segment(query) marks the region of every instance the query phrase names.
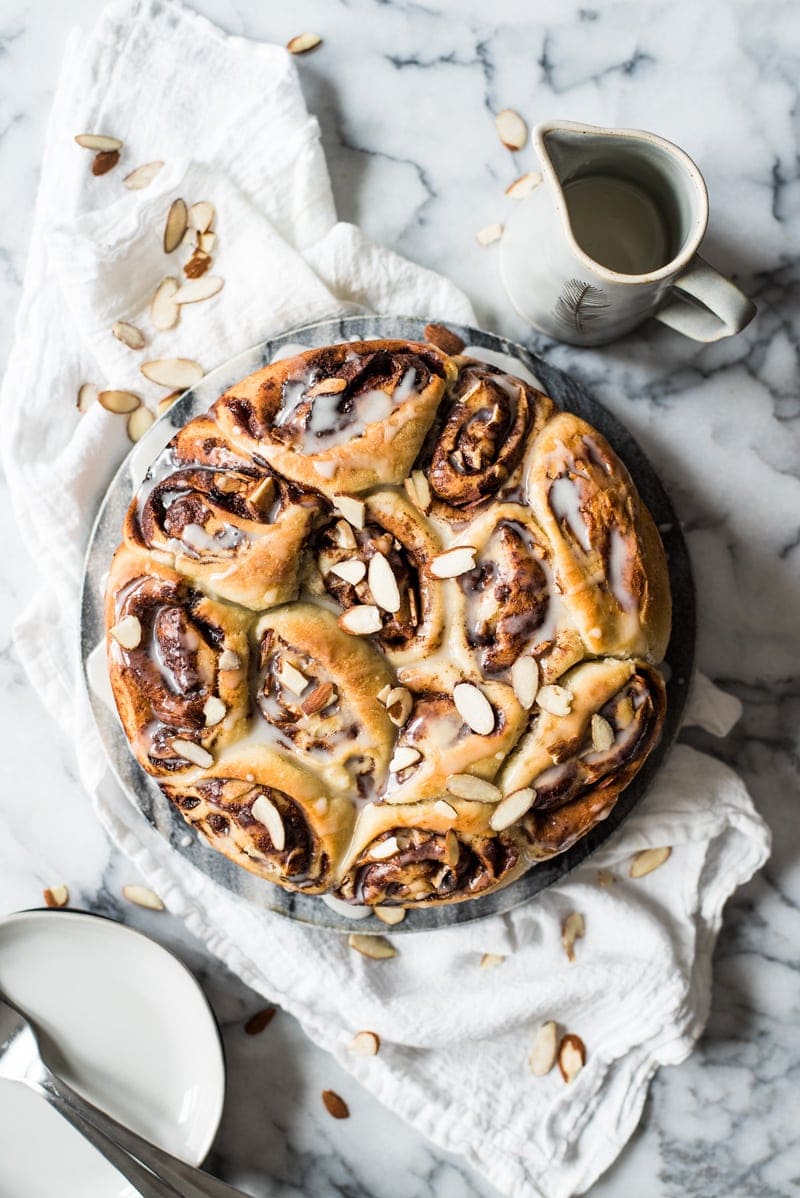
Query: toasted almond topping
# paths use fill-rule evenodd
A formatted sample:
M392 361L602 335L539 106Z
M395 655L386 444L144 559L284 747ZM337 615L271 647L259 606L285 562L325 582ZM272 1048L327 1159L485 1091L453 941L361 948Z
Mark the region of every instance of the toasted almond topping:
M444 850L444 858L448 865L455 867L458 862L460 854L460 844L457 836L454 830L451 829L446 832Z
M191 387L201 380L205 372L201 365L194 360L182 358L150 360L141 364L140 371L147 379L160 385L174 389Z
M433 812L437 815L444 819L452 820L457 818L457 811L445 799L438 799L433 806Z
M213 764L213 755L197 743L183 738L175 738L171 743L173 749L179 756L201 768L207 768Z
M583 938L585 931L585 921L583 915L573 911L566 918L562 926L562 943L569 961L574 963L575 957L574 947L576 940Z
M105 390L98 393L98 401L103 408L110 412L117 414L127 414L136 410L141 404L140 397L130 391L118 390Z
M201 201L193 204L189 207L187 216L189 228L200 234L208 232L214 224L216 213L214 205L207 201Z
M301 704L301 710L306 715L310 715L315 714L319 711L324 710L337 695L331 682L325 681L316 686Z
M275 1007L267 1007L257 1012L248 1019L244 1026L245 1033L252 1036L262 1033L271 1022L276 1013Z
M539 686L539 668L537 660L533 656L526 655L516 659L512 667L511 674L512 685L517 699L524 710L530 710L535 702Z
M629 871L629 876L634 879L644 877L660 867L669 859L672 850L669 846L659 848L651 848L640 851L634 858Z
M232 650L228 649L224 649L219 657L218 665L220 670L236 670L240 668L241 664L241 660L238 654Z
M513 181L505 190L505 195L514 200L521 200L527 197L538 186L541 181L542 177L540 172L527 172Z
M338 547L348 549L353 549L357 548L357 542L351 526L346 520L339 520L334 527L335 540Z
M401 603L399 590L395 576L389 561L383 554L378 552L370 558L368 572L368 584L373 598L378 605L386 611L393 613L399 611Z
M561 1040L558 1052L558 1065L563 1079L568 1085L575 1079L585 1064L586 1052L583 1041L576 1034L566 1034Z
M485 695L476 685L469 683L457 683L453 691L453 697L456 708L464 721L472 731L483 736L491 734L495 726L495 712Z
M413 699L411 693L404 687L396 687L390 689L384 701L390 720L395 726L400 727L406 722L413 708Z
M596 713L592 716L591 725L591 733L593 748L597 751L606 751L614 744L614 735L613 730L609 722L602 716Z
M417 603L413 587L409 587L407 593L407 597L409 608L409 620L412 627L417 627L419 621L417 607Z
M481 958L480 963L480 968L484 969L496 967L505 961L505 956L503 955L491 953L484 953Z
M356 1034L349 1043L347 1047L349 1053L355 1056L364 1057L377 1055L380 1047L380 1038L376 1033L369 1031L361 1031Z
M200 250L209 255L213 252L217 239L217 234L211 231L207 231L197 235L197 245Z
M385 860L396 854L399 850L399 845L396 837L391 836L386 839L377 843L374 847L370 848L368 856L370 860Z
M174 301L174 297L178 290L177 280L171 277L167 277L158 285L151 301L150 310L150 319L155 328L164 331L171 329L178 321L181 311Z
M91 150L99 152L111 152L120 150L123 145L122 140L107 135L93 134L82 134L76 136L74 140L82 147Z
M135 615L126 615L110 629L110 635L124 648L130 650L137 648L141 642L142 628L140 621Z
M365 507L364 502L351 496L342 494L333 497L333 504L349 524L358 529L364 529Z
M529 1067L534 1076L545 1076L550 1072L555 1063L558 1051L558 1033L557 1024L551 1020L540 1026L536 1034L530 1056L528 1060Z
M430 564L430 573L435 577L443 579L457 577L473 569L475 565L474 559L477 549L471 546L456 546L434 557Z
M218 293L224 285L224 280L217 276L205 275L201 278L191 279L179 287L173 298L175 304L181 305L205 301Z
M83 383L79 389L77 397L77 408L81 414L85 413L93 403L97 401L99 393L98 389L93 383Z
M491 827L496 831L502 831L515 823L525 815L532 805L535 798L535 790L529 786L511 793L494 809L490 821Z
M345 631L355 635L369 635L380 631L382 626L380 611L375 605L357 605L344 612L339 618L339 626Z
M324 1090L322 1093L322 1100L326 1109L331 1116L337 1119L347 1119L349 1116L349 1108L343 1099L335 1092L331 1090Z
M598 885L605 887L609 886L615 883L616 879L614 874L607 870L603 869L598 869L596 878Z
M160 897L151 889L142 885L136 884L130 884L122 887L122 894L128 901L138 906L152 910L159 911L164 910L164 904Z
M209 254L198 248L197 247L183 267L184 273L188 279L196 279L202 277L210 267L212 262L212 258Z
M322 38L314 32L304 32L291 38L286 47L290 53L297 55L306 53L314 49L321 44Z
M285 847L285 828L280 812L273 802L264 794L259 794L251 806L251 813L253 817L265 826L276 851L281 852Z
M377 699L385 705L387 699L392 690L391 684L387 683L377 694Z
M351 948L365 956L374 960L389 959L397 956L397 951L393 945L382 936L356 933L351 933L348 938L348 943Z
M520 115L514 110L506 108L500 111L495 118L496 130L503 145L509 150L517 151L523 148L528 138L528 128L526 123Z
M431 502L430 488L426 477L422 471L416 470L404 480L404 487L411 502L421 511L425 512L429 509Z
M299 698L308 686L309 682L308 678L288 661L282 661L278 674L281 684Z
M421 759L422 755L419 750L411 746L405 746L401 745L396 748L389 764L390 771L397 773L415 764Z
M347 383L345 379L333 377L321 379L306 390L305 395L312 398L319 395L334 394L338 394L346 389Z
M206 726L214 726L220 723L225 717L227 710L225 703L216 696L209 696L205 702L203 709L205 722Z
M499 803L503 796L500 789L490 782L470 774L451 774L447 779L446 786L448 793L460 798L487 803Z
M496 223L484 227L477 232L476 237L479 244L485 247L502 238L504 230L503 224Z
M126 425L126 429L129 439L135 444L151 426L154 422L155 417L151 411L145 407L141 406L129 415Z
M445 326L437 323L429 323L425 328L424 332L425 340L449 355L459 355L465 347L465 343L461 337Z
M48 908L62 908L66 906L69 900L69 892L66 885L61 884L51 887L45 888L43 892L44 902Z
M145 337L141 330L128 322L118 321L112 325L111 331L115 338L130 348L135 350L139 350L143 348L145 344Z
M187 230L188 216L186 202L181 198L176 198L170 206L165 224L163 239L163 248L165 253L171 253L179 246Z
M136 168L123 178L123 185L130 190L139 190L148 187L163 167L164 161L152 161Z
M553 715L563 717L570 713L574 696L570 690L564 687L555 684L542 687L538 690L536 701L540 709Z
M405 918L406 912L403 907L395 906L389 906L385 907L378 907L372 908L376 917L387 925L394 926L402 922Z
M632 701L630 696L626 696L617 704L614 715L617 726L620 730L625 730L630 724L633 719L634 713Z

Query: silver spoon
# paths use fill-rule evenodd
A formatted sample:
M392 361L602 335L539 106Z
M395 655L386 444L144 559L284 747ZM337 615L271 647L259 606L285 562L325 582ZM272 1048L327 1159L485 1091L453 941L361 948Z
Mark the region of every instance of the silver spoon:
M0 991L0 1078L24 1084L43 1097L134 1185L143 1198L248 1198L242 1192L179 1159L135 1133L86 1100L54 1072L33 1026L24 1014Z

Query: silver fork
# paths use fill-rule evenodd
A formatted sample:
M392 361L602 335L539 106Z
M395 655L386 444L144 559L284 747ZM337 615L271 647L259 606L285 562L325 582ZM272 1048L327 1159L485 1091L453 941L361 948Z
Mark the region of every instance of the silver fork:
M247 1198L242 1192L179 1159L135 1133L86 1100L54 1072L32 1023L0 990L0 1078L24 1084L39 1094L91 1143L138 1191L142 1198Z

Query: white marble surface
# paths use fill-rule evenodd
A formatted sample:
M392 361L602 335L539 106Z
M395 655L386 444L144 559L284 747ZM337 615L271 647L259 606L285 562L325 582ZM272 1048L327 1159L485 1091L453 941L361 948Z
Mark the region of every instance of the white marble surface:
M699 665L743 698L746 716L727 742L702 744L740 769L777 837L766 871L731 902L718 948L709 1028L690 1060L657 1076L639 1133L615 1167L592 1191L596 1198L771 1197L800 1194L800 1141L795 1114L800 1063L800 993L795 949L800 931L797 728L800 721L800 466L798 376L798 270L797 81L800 76L800 27L795 6L777 0L576 5L568 0L447 0L387 4L376 0L300 0L290 6L247 0L199 0L196 6L233 32L282 42L305 27L320 31L326 44L299 64L310 109L320 117L340 215L412 258L449 274L470 293L483 325L526 341L578 376L632 428L660 470L685 525L697 573L700 611ZM243 1035L243 1019L261 1003L197 948L170 918L130 908L119 896L132 871L109 847L76 780L70 746L42 713L10 648L10 623L33 588L34 572L18 532L6 524L1 620L0 693L5 728L0 913L40 903L42 886L64 880L75 905L116 915L175 945L201 976L224 1027L230 1072L229 1100L210 1166L256 1195L375 1198L457 1198L494 1192L456 1159L446 1158L382 1110L281 1014L259 1039ZM757 300L760 315L742 337L703 349L653 324L608 349L580 351L543 342L523 329L505 301L496 276L495 248L480 250L473 233L505 212L504 186L533 163L529 149L513 158L495 139L490 113L510 104L533 121L552 117L651 128L682 144L700 162L710 189L712 217L704 252ZM68 5L0 0L0 301L0 354L6 356L24 264L47 114L66 30L74 23L91 24L100 0L74 0ZM320 1107L319 1092L336 1088L352 1106L349 1122L333 1122Z

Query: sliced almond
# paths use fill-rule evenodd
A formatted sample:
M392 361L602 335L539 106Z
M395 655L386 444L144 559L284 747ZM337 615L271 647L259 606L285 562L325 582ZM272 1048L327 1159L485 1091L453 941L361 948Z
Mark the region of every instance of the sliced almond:
M424 473L420 470L415 470L409 477L404 480L404 487L410 499L419 510L425 513L431 506L431 495L428 481Z
M369 1031L361 1031L356 1034L348 1044L347 1049L350 1054L359 1057L375 1056L379 1052L380 1044L380 1038L376 1033Z
M85 413L98 399L99 393L98 389L93 383L83 383L79 389L77 397L77 408L81 414Z
M505 190L505 195L510 198L516 200L521 200L527 197L538 186L541 181L542 177L540 172L526 172L513 181Z
M413 708L413 697L406 687L396 687L390 689L384 701L390 719L395 726L400 727L405 724Z
M207 768L213 764L213 755L197 743L183 738L178 738L171 742L172 748L180 757L201 768Z
M511 793L494 809L490 821L491 827L496 831L501 831L511 826L524 816L532 805L535 798L535 790L529 786Z
M643 850L635 856L629 870L629 876L634 879L644 877L660 867L669 859L672 850L669 846L659 848L651 848Z
M484 969L493 968L503 963L506 959L504 955L491 953L484 953L481 958L480 963L480 968Z
M563 717L570 713L574 696L567 688L554 684L542 687L538 690L536 701L540 709L553 715Z
M274 501L275 493L275 479L270 475L265 475L254 487L249 493L247 497L250 504L261 509L270 504Z
M305 698L301 704L301 709L304 714L308 716L323 710L327 707L336 696L332 683L326 681L316 686L309 695Z
M604 869L599 869L597 872L596 878L598 885L606 887L614 884L616 880L615 875L609 871Z
M140 620L134 615L126 615L110 629L111 636L125 649L132 650L138 647L141 642L142 634L142 628Z
M164 161L152 161L136 168L123 178L123 185L130 190L140 190L149 186L164 166Z
M259 794L251 807L251 815L266 827L273 845L279 853L285 848L285 827L279 811L275 804L263 794Z
M44 889L43 894L44 902L48 908L62 908L66 906L69 900L69 891L66 885L61 884Z
M155 328L165 331L174 327L180 317L180 309L173 299L178 290L177 280L171 277L167 277L158 285L151 301L150 310L150 318Z
M152 910L161 911L165 909L163 901L152 889L138 884L129 884L122 887L122 894L128 901L138 906Z
M368 576L368 585L373 598L382 609L391 613L395 613L400 610L401 603L399 590L393 570L387 558L381 553L376 553L369 559Z
M356 933L351 933L348 938L348 943L350 947L364 956L376 960L389 959L397 956L397 951L393 945L382 936Z
M207 253L196 247L188 261L183 266L184 273L188 279L196 279L202 277L208 270L212 263L212 257Z
M399 850L399 845L396 837L391 836L376 844L369 852L369 859L373 861L385 860L395 855Z
M546 1076L552 1069L558 1053L558 1031L557 1024L551 1020L540 1026L535 1036L531 1053L528 1060L529 1067L534 1076Z
M165 224L163 239L163 251L168 254L174 251L180 244L187 230L188 218L187 206L183 198L176 198L170 206Z
M495 727L495 712L485 695L476 685L469 683L457 683L453 691L453 697L456 708L464 721L473 732L482 735L490 735Z
M630 724L634 715L633 705L630 696L625 696L617 705L614 713L615 723L620 730L625 730Z
M476 548L469 546L458 546L445 551L432 559L430 565L430 573L435 577L443 579L457 577L472 570L475 565Z
M387 699L392 690L391 684L387 683L377 694L377 699L385 705Z
M217 240L217 234L211 231L207 231L199 234L197 237L197 245L200 250L207 254L212 254Z
M92 165L92 175L99 177L105 175L115 167L118 163L121 155L117 149L112 151L103 151L97 154L93 160Z
M535 702L539 686L539 668L537 660L533 656L526 655L516 659L511 669L511 681L516 697L524 710L530 710Z
M572 912L565 919L562 926L562 943L568 959L572 963L575 959L574 945L577 940L583 938L585 934L585 921L583 915L577 912Z
M331 1116L337 1119L347 1119L349 1116L349 1108L343 1099L335 1092L331 1090L324 1090L322 1093L322 1100L326 1109Z
M187 216L189 228L200 234L208 232L214 224L216 213L214 205L207 201L201 201L193 204L189 207Z
M227 710L226 704L217 696L209 696L205 702L203 709L205 722L206 726L215 726L221 722L225 717Z
M347 495L335 495L332 500L333 504L348 523L359 530L364 528L365 510L365 505L363 501Z
M499 803L503 796L500 789L490 782L470 774L463 773L450 775L447 779L446 786L448 793L460 798L487 803Z
M105 390L98 393L98 401L103 408L110 412L117 414L127 414L136 410L141 404L140 397L130 391L116 390Z
M369 635L380 631L383 626L379 609L372 605L357 605L344 612L339 618L339 626L345 631L355 635Z
M591 735L593 748L600 752L608 750L614 744L614 732L609 722L602 716L596 713L592 716L591 725Z
M74 140L79 145L84 148L98 152L111 152L120 150L123 145L122 140L108 135L92 134L82 134L76 136Z
M291 38L286 47L289 52L296 55L307 53L321 44L322 39L318 34L311 32L304 32Z
M224 280L218 276L205 275L201 278L189 280L178 289L173 298L175 304L182 305L205 301L218 293L224 285Z
M391 772L397 773L415 764L421 759L422 755L419 750L411 746L404 746L402 745L396 748L389 764L389 768Z
M586 1052L584 1044L580 1037L571 1033L562 1037L558 1051L558 1065L563 1079L568 1085L576 1078L585 1064Z
M130 440L134 443L138 442L147 430L151 427L155 418L152 412L148 409L141 406L129 415L126 426L127 433Z
M241 666L241 659L237 653L229 649L224 649L219 657L218 664L219 670L238 670Z
M143 348L146 340L142 331L135 326L127 322L121 321L116 321L112 326L112 333L116 339L130 348L135 350L139 350Z
M446 834L444 848L444 858L448 865L455 867L458 862L460 854L460 844L457 836L454 830L450 829Z
M406 913L405 908L399 907L377 907L373 908L375 916L381 921L390 926L394 926L400 923L405 919Z
M281 665L278 675L281 683L296 696L300 697L309 685L308 678L299 670L290 663L284 660Z
M528 138L528 128L526 122L515 110L506 108L500 111L495 118L495 124L498 135L503 145L509 150L517 151L523 148Z
M339 520L334 527L334 534L336 543L338 547L348 549L357 549L357 544L356 539L351 526L346 520Z
M306 396L312 398L321 395L340 393L346 389L347 383L345 379L333 377L335 378L324 378L313 384L305 393Z
M335 564L331 567L330 572L345 581L353 585L357 584L365 578L367 570L365 563L359 559L347 559L343 561Z
M457 810L449 803L443 799L438 799L433 806L433 812L441 818L449 820L453 820L457 818Z
M186 389L193 386L203 378L205 372L200 364L194 360L182 358L150 360L141 364L140 371L147 379L160 385L175 389Z
M448 355L459 355L465 347L465 343L461 337L445 326L437 323L431 323L425 326L424 334L425 339Z
M267 1007L257 1012L248 1019L244 1026L245 1033L252 1036L262 1033L271 1022L276 1013L275 1007Z
M502 238L504 230L503 224L495 223L481 228L476 234L476 239L480 245L485 247Z

